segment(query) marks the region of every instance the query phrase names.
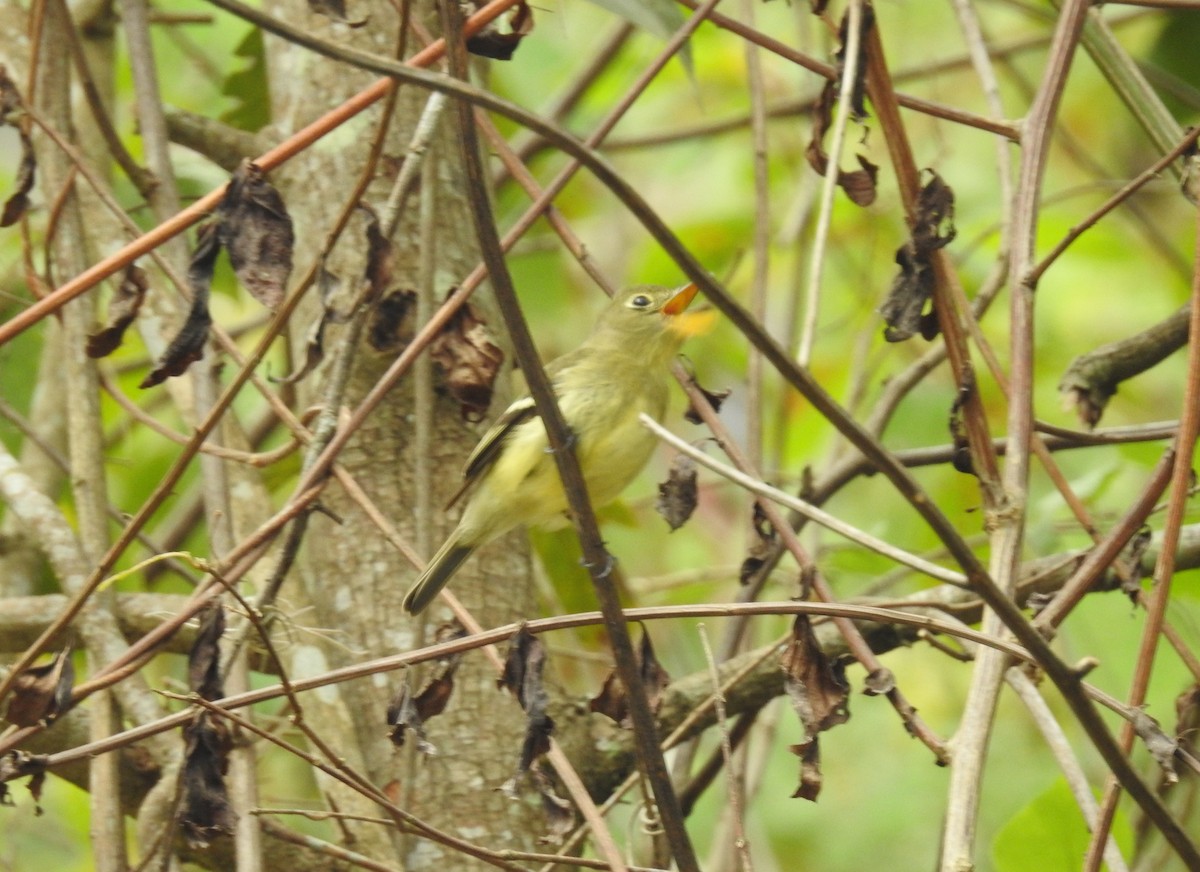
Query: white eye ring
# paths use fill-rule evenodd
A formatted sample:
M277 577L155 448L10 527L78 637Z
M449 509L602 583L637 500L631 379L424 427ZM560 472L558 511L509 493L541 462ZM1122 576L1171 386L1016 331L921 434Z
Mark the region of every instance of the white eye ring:
M652 301L649 297L643 294L639 294L631 299L629 303L630 306L636 308L645 308L651 305Z

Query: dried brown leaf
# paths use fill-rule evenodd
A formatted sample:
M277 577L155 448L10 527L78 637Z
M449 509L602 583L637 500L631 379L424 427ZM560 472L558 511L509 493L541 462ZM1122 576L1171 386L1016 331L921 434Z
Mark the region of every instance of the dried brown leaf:
M441 369L445 386L451 396L459 402L464 419L471 421L481 420L490 406L495 379L503 362L503 352L493 341L487 325L473 305L468 302L459 309L430 345L431 356Z
M390 737L395 746L400 747L405 743L405 733L411 729L417 739L417 748L422 754L432 755L437 753L436 747L428 740L424 726L427 721L444 712L452 696L454 688L454 676L459 660L456 656L445 664L439 674L431 678L419 694L413 696L407 673L403 685L387 710L387 723L391 726Z
M141 383L138 387L147 388L160 384L168 378L183 374L192 363L202 358L211 320L208 308L208 302L214 266L220 247L217 224L210 223L201 229L196 249L189 266L188 279L192 297L192 304L184 323L165 351L158 365Z
M96 358L107 356L120 347L125 331L134 321L139 311L148 289L146 273L135 264L130 264L124 272L117 290L109 304L107 326L87 336L86 352L89 357Z
M765 565L775 546L777 535L773 527L767 519L760 504L756 502L753 507L752 524L756 537L749 547L747 557L743 560L739 572L739 583L746 586Z
M890 342L903 341L919 333L928 340L936 336L938 329L936 314L931 308L927 311L935 286L932 258L933 252L949 244L955 237L953 191L933 169L928 169L929 179L919 192L911 237L897 251L895 258L900 270L880 311L887 325L884 332L885 339Z
M294 236L292 222L279 192L267 181L261 168L249 161L245 161L234 173L218 210L219 244L224 246L239 280L251 295L268 308L275 308L283 299L292 267Z
M44 785L48 759L46 755L39 754L35 755L21 750L13 750L0 756L0 806L10 806L14 804L8 790L7 783L18 778L26 777L30 779L27 786L36 804L40 801L42 789ZM36 814L40 815L42 811L39 803L36 807Z
M405 343L412 333L416 307L416 293L411 290L398 290L386 294L379 302L373 311L371 322L368 329L368 340L373 348L379 351L389 351L398 349Z
M232 834L236 821L236 815L229 800L224 778L227 770L231 739L225 723L215 720L209 712L202 711L184 727L185 749L185 761L181 776L182 798L180 814L180 825L189 846L198 849L206 848L216 836Z
M656 511L666 520L672 531L676 530L688 520L697 506L698 475L695 461L683 454L677 454L672 463L667 480L658 484L658 495L655 505Z
M225 694L220 674L220 650L219 643L225 629L225 619L224 608L218 603L213 602L199 613L199 628L188 656L188 687L203 699L214 700L222 698Z
M19 135L21 146L21 156L16 175L14 191L5 202L0 217L0 227L7 227L17 223L29 208L29 194L35 183L37 164L30 136L23 129Z
M518 2L512 9L508 21L508 29L503 32L495 21L491 23L465 41L467 50L474 54L496 60L511 60L522 39L532 31L534 22L531 9L526 2Z
M651 711L658 711L663 691L669 686L670 676L657 660L649 634L643 626L641 643L636 655L639 672ZM614 668L606 678L599 693L589 703L590 710L605 715L627 729L632 727L629 713L627 691Z
M818 174L825 176L829 169L830 159L822 143L833 122L833 109L837 101L841 77L845 62L845 50L848 27L848 14L843 14L839 32L839 47L836 53L837 65L837 76L826 81L813 109L813 133L806 150L806 157L810 165ZM861 169L837 172L837 183L851 201L860 206L868 206L876 200L878 167L859 153L856 158ZM851 117L857 123L869 117L865 107L866 55L866 35L874 25L873 14L869 5L864 8L861 27L863 37L860 41L855 80L851 93Z
M5 717L11 723L20 727L25 727L52 723L69 705L74 682L74 667L69 647L57 653L51 662L40 666L29 667L14 679Z
M792 638L780 659L785 678L785 689L805 731L804 740L791 749L801 758L801 775L800 784L794 796L814 801L821 788L818 739L819 733L845 722L850 717L847 704L849 689L841 665L825 656L805 615L798 615L794 623Z
M21 156L16 175L14 192L5 203L0 216L0 227L6 227L16 223L28 209L29 203L28 195L34 184L36 173L36 162L27 122L20 119L24 112L23 100L16 85L8 75L5 66L0 63L0 125L17 128L21 145Z
M715 412L719 412L724 401L731 393L730 388L718 391L709 391L697 383L693 377L693 382ZM697 425L701 424L703 419L690 401L688 407L684 414L685 420Z
M497 684L513 693L526 714L526 728L518 765L518 773L528 772L535 760L550 750L550 739L554 729L554 722L547 712L549 698L543 683L543 674L545 663L545 650L540 641L523 628L513 637L507 653L503 673Z
M961 384L951 408L949 423L949 430L952 441L953 452L951 462L954 469L959 472L966 474L975 474L967 435L963 417L963 410L974 389L974 377L970 372L964 377L968 380Z

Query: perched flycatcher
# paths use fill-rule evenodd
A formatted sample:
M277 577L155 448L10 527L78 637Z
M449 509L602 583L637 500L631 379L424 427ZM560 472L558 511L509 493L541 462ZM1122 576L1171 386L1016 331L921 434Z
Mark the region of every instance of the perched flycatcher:
M702 327L707 313L688 314L684 311L698 292L694 284L675 290L654 286L639 286L616 295L599 319L594 331L581 346L545 366L562 413L574 437L573 446L593 504L603 505L615 499L644 466L657 441L637 420L640 412L660 419L668 399L669 365L686 337ZM467 460L462 492L471 492L458 525L405 597L404 608L413 614L425 609L473 550L522 524L562 527L567 521L568 504L544 427L530 396L515 401L484 435Z

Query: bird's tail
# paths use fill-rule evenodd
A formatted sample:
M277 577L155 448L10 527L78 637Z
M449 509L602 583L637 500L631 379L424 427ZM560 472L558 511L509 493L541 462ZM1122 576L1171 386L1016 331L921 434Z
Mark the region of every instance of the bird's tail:
M430 561L425 570L406 595L403 604L404 609L411 614L417 614L429 605L458 569L474 550L474 546L460 544L457 534L452 535Z

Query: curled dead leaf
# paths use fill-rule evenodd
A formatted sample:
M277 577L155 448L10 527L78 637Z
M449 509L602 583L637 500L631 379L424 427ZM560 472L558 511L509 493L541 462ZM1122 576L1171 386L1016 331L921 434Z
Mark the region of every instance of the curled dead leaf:
M236 815L230 802L224 779L228 766L228 754L232 746L228 728L223 722L215 720L210 712L202 711L184 727L185 757L181 778L182 798L180 809L180 827L190 847L198 849L206 848L217 835L232 835L236 821Z
M534 761L550 749L550 739L554 729L554 722L547 712L549 697L543 685L543 674L545 663L545 649L539 640L523 628L512 639L506 656L503 673L497 684L513 693L526 714L526 726L518 766L518 773L529 771Z
M199 613L199 628L188 656L188 685L191 690L202 698L208 700L221 699L225 694L220 674L220 648L219 643L225 629L225 619L224 608L218 603L212 602Z
M666 520L672 531L676 530L688 520L697 506L698 475L695 461L683 454L678 454L672 462L667 480L658 484L658 495L654 509Z
M13 126L18 132L21 150L21 155L16 174L14 191L6 201L0 214L0 227L7 227L16 223L27 212L29 205L29 193L34 185L37 165L27 119L23 119L24 105L19 90L9 76L4 65L0 64L0 126Z
M508 20L507 30L502 30L497 20L493 21L466 40L467 50L474 54L496 60L511 60L522 39L533 30L533 13L526 2L518 2L512 7ZM480 8L483 4L477 2L476 7Z
M249 293L268 308L275 308L283 299L292 267L294 236L292 222L281 195L266 179L262 169L250 161L244 161L233 175L218 210L218 230L219 244L224 246L239 280Z
M216 259L220 249L219 235L217 225L210 222L201 229L196 249L189 266L188 281L192 296L192 303L184 323L165 351L157 366L138 386L144 389L160 384L168 378L183 374L192 363L201 359L211 323L211 316L208 309L211 282Z
M919 333L928 340L937 335L938 329L936 312L926 308L932 298L935 285L932 257L935 251L948 245L955 237L953 191L934 170L928 168L929 179L919 192L911 236L897 251L895 260L900 270L880 311L887 325L884 332L885 339L890 342L903 341Z
M785 678L785 690L805 732L804 740L791 748L801 759L801 775L799 787L793 796L815 801L821 787L820 755L818 744L818 734L849 720L848 698L849 688L841 664L826 657L817 640L807 616L798 615L793 626L793 635L780 660Z
M26 727L51 723L69 707L74 681L74 667L69 647L57 652L50 663L28 668L14 679L5 716L10 723L20 727Z
M649 634L643 625L641 641L636 657L640 675L651 711L656 712L661 702L662 693L670 685L670 676L657 660ZM600 691L589 703L590 710L605 715L626 729L630 729L632 725L629 715L627 690L614 668L606 678Z
M86 353L90 358L99 358L109 355L120 346L126 329L133 323L141 306L148 288L146 273L135 264L130 264L125 270L117 290L109 304L108 315L108 324L103 328L89 335L87 340Z
M452 397L459 402L464 420L480 421L486 414L490 405L495 380L504 359L503 351L492 341L491 331L474 306L469 302L460 307L444 328L430 344L430 354L442 371L444 385Z

